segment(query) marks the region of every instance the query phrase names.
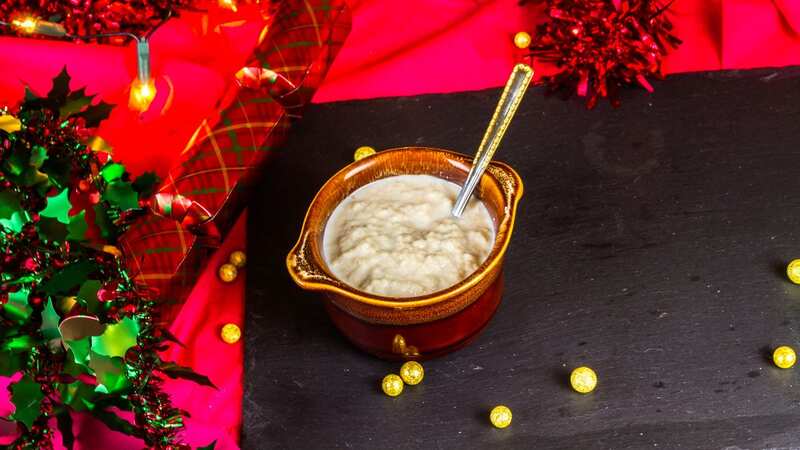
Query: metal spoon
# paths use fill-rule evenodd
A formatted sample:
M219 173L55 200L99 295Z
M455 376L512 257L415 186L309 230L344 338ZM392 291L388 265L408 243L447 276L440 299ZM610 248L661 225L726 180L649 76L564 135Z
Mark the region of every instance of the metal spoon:
M461 216L471 196L499 145L512 119L533 76L533 70L525 64L516 64L506 84L490 122L473 160L473 164L465 182L457 197L451 214L457 218Z

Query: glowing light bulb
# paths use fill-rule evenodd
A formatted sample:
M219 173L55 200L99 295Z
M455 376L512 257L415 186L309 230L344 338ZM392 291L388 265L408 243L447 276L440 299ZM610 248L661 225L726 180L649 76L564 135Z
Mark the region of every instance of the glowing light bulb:
M237 12L237 4L235 0L219 0L218 4L219 4L220 7L228 9L234 12Z
M154 82L151 80L143 82L137 78L132 84L131 87L129 101L129 107L140 112L144 112L149 108L155 97L157 92Z
M36 31L37 25L37 19L31 16L27 16L22 18L13 20L12 23L13 26L25 33L30 34Z

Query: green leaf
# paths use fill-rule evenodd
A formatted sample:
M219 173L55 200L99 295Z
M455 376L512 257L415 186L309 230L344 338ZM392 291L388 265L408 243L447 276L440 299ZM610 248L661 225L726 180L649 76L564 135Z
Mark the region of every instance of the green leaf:
M88 230L88 224L85 218L85 211L81 211L75 215L70 217L70 222L67 227L68 233L67 240L80 242L86 240L86 234Z
M47 199L46 207L40 212L40 216L55 219L64 224L69 224L69 211L72 207L68 197L68 189L63 189L58 195L49 197Z
M129 317L125 317L119 322L112 325L108 325L104 333L99 336L95 336L91 338L91 345L92 351L98 354L113 357L115 356L124 358L126 353L129 349L137 344L137 338L140 328L138 321Z
M217 440L214 440L213 442L206 446L200 447L199 446L197 450L214 450L217 442Z
M3 350L14 352L24 352L29 350L35 346L35 340L28 334L24 335L16 336L6 341L3 346Z
M11 219L14 213L18 213L22 210L19 197L17 193L10 190L0 191L0 219Z
M25 103L35 101L40 99L42 97L40 97L29 88L31 87L26 85L25 88L24 95L24 99Z
M73 422L69 410L65 409L56 415L58 429L61 433L62 437L62 442L65 448L72 450L74 445L75 439L73 431Z
M138 200L138 195L132 187L131 183L117 180L108 184L102 195L102 198L122 210L135 209L139 207Z
M41 401L44 397L40 384L36 382L27 375L25 375L18 381L10 385L11 395L11 400L15 407L15 411L11 417L15 420L21 422L30 430L35 420L40 414Z
M5 228L14 232L19 233L23 227L29 220L28 214L24 211L20 212L14 212L10 219L0 219L0 225Z
M75 377L77 377L82 374L86 374L91 375L91 371L87 365L77 363L75 354L72 352L72 348L70 348L65 359L63 368L63 372L68 375ZM88 340L87 342L86 349L88 356Z
M121 164L112 162L105 165L100 171L101 175L108 184L119 179L123 176L125 172L125 167Z
M90 352L90 359L89 366L94 372L98 384L95 389L96 392L107 394L121 392L128 388L130 384L126 376L126 365L122 358L118 357L110 357L96 353L93 349Z
M9 350L0 351L0 376L4 376L8 377L14 374L20 370L22 366L22 355L19 353L15 353Z
M77 340L67 340L63 341L69 346L69 352L72 356L73 361L80 366L89 367L89 359L91 343L89 337L85 337Z
M94 97L94 95L86 95L85 87L69 93L64 103L59 110L59 116L60 120L66 119L71 115L80 112L85 106L89 105Z
M87 308L88 312L95 313L99 311L99 301L97 297L97 293L102 285L100 281L96 280L86 280L81 286L77 296L80 303Z
M160 181L159 177L153 171L148 171L139 176L134 180L133 185L134 190L139 193L139 199L147 198L153 195Z
M67 95L69 92L69 84L71 79L67 71L66 66L64 66L61 71L53 80L52 87L46 98L51 101L55 105L61 105L66 101Z
M91 410L95 405L97 395L94 390L94 386L85 383L81 381L76 381L72 383L59 385L59 390L62 402L67 405L72 409L76 411L84 411Z
M41 167L48 157L46 148L40 145L36 145L32 147L29 161L29 165L37 169Z
M207 376L199 374L192 369L188 367L178 365L172 362L165 362L158 369L171 378L176 379L186 379L201 385L211 387L217 389L217 388Z
M9 318L20 322L24 322L30 317L32 310L28 302L28 298L30 290L26 288L23 288L16 292L9 293L7 302L4 306L4 314Z
M38 226L39 237L49 243L60 243L65 241L69 233L66 225L55 218L45 217L41 217Z
M134 425L120 417L113 412L102 409L94 409L90 412L94 417L101 421L111 430L123 433L127 435L136 437L143 438L142 434Z
M43 309L41 315L41 319L42 323L40 329L44 338L48 340L54 339L58 339L61 337L58 325L59 327L60 318L54 307L50 298L49 297L47 303Z
M68 187L70 181L70 177L72 173L72 161L71 161L69 152L50 154L40 169L42 172L47 174L51 183L60 189L64 189Z
M87 128L95 128L99 126L100 122L108 118L115 105L102 102L95 105L91 105L81 112L74 115L77 116L84 117Z
M100 232L101 237L107 242L113 242L117 235L118 230L113 221L109 216L110 211L103 203L99 203L93 206L94 213L95 211L94 222Z
M96 268L95 264L88 260L80 260L66 266L58 272L54 274L51 278L40 285L40 290L49 295L67 294L72 289L83 284L86 280L89 274L93 272Z
M175 343L181 347L185 348L186 346L170 331L166 328L161 328L161 333L165 340Z

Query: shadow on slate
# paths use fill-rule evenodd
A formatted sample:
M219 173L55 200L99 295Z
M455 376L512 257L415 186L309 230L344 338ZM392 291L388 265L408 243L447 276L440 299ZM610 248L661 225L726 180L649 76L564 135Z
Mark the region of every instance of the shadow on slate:
M656 84L655 94L625 90L622 107L615 110L604 104L589 112L578 102L544 97L538 88L528 94L497 156L519 170L527 189L506 263L506 294L495 318L471 347L426 364L426 380L393 400L378 393L379 379L400 367L365 355L352 348L329 323L318 295L301 291L290 281L284 266L285 255L296 239L307 205L326 178L351 161L355 147L435 146L471 153L478 143L498 97L499 90L313 105L259 182L249 215L243 448L352 448L356 449L413 448L762 448L800 445L800 393L797 370L777 370L764 356L764 350L783 343L799 346L800 288L787 282L781 268L800 253L800 70L792 69L676 75ZM585 396L570 391L565 379L572 367L586 364L599 373L598 390ZM501 431L489 427L488 410L496 404L507 404L514 412L513 426Z

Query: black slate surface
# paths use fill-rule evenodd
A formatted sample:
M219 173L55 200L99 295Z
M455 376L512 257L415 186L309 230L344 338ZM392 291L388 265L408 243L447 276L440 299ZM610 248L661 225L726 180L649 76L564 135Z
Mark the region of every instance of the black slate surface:
M519 170L527 189L506 263L505 294L497 315L476 342L457 353L425 363L426 380L394 399L379 394L379 379L400 367L360 353L339 335L327 319L319 295L298 290L285 272L284 256L296 239L307 204L324 181L352 159L353 150L362 144L382 148L414 144L436 146L471 153L479 141L499 94L499 90L313 105L263 179L251 203L248 233L248 273L243 448L352 448L356 449L431 448L800 448L800 370L779 370L769 363L769 349L782 343L800 347L800 287L790 284L783 273L786 262L800 254L800 69L677 75L656 84L655 94L625 90L621 109L615 110L604 104L589 112L578 102L543 97L537 89L529 92L497 156ZM593 366L600 378L598 390L586 396L568 390L567 375L572 366ZM496 403L511 406L515 417L511 428L497 431L488 424L487 413Z

